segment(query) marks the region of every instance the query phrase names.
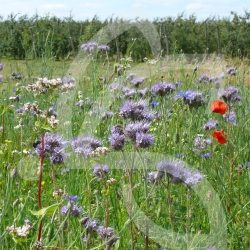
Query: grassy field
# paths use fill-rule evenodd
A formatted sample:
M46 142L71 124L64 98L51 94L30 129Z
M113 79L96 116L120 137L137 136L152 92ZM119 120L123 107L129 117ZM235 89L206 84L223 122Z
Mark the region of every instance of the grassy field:
M80 54L75 60L57 61L50 59L35 61L15 61L2 58L4 65L2 70L3 80L0 84L1 96L0 107L0 246L4 249L191 249L250 249L250 196L249 187L250 143L249 114L250 110L248 66L242 64L240 60L226 60L215 55L197 55L191 56L179 55L151 60L138 64L125 59L118 65L106 58L96 58ZM12 71L22 74L20 79L11 76Z

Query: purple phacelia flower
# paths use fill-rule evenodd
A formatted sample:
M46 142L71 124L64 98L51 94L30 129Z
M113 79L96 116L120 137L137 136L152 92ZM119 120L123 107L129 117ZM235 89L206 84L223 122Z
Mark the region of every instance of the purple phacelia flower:
M64 84L68 84L72 83L75 84L76 80L74 77L71 77L65 76L61 79L63 85Z
M0 74L0 82L3 82L3 75Z
M162 97L168 94L173 92L174 90L175 92L175 85L171 83L163 82L159 82L161 83L158 83L152 86L151 89L152 94L154 94Z
M65 205L61 207L60 211L62 215L62 216L66 216L69 210L69 207L66 205Z
M101 179L106 177L109 171L109 170L108 166L104 165L95 165L94 167L93 174L94 176L100 180L101 180Z
M236 75L237 71L235 67L232 67L226 66L226 70L228 74L232 75Z
M105 242L105 245L109 247L109 248L106 249L110 249L113 244L119 239L119 237L115 235L115 230L113 228L109 227L106 228L102 226L99 226L97 230L98 235L100 236L103 242Z
M176 184L181 183L182 183L188 186L189 187L195 185L199 182L202 181L203 177L199 172L189 170L189 169L185 167L184 163L178 160L166 160L158 163L158 171L164 172L171 178L171 182Z
M154 119L155 115L153 111L148 110L146 101L141 100L137 102L132 101L128 101L124 103L120 109L120 116L126 119L128 118L134 121L137 120L145 120L150 121Z
M92 232L97 230L98 220L94 219L92 219L88 216L85 217L81 219L80 218L80 223L85 229L86 227L87 234L91 234Z
M53 106L52 106L50 107L49 107L48 111L48 115L50 116L54 115L53 116L57 117L57 112L55 111Z
M219 122L216 120L209 119L207 123L203 125L203 129L206 130L212 130L216 128L218 126Z
M116 133L112 133L109 139L109 140L111 144L111 146L114 150L119 151L117 150L122 150L125 144L125 136L122 134Z
M97 147L101 147L102 146L102 142L100 139L92 137L93 136L80 136L74 139L73 140L71 144L75 152L80 156L84 155L84 156L88 157L90 153L96 149Z
M132 85L134 85L137 89L139 86L140 85L144 82L145 78L144 77L140 77L138 78L134 78L130 81Z
M141 132L137 132L136 135L135 144L136 142L136 147L141 148L147 148L154 144L154 136L148 133Z
M228 112L225 114L223 116L227 122L235 122L236 118L236 114L235 111L231 110L233 111Z
M82 212L82 209L75 204L73 204L73 207L72 205L70 215L72 215L74 217L79 217Z
M136 133L147 133L149 129L150 125L150 123L144 122L137 122L135 123L131 123L126 125L125 130L124 132L126 136L130 139L134 141L136 140Z
M112 134L117 133L120 135L124 135L123 127L119 124L116 125L111 128L111 132Z
M110 51L110 47L108 45L104 44L100 44L99 46L98 44L98 50L101 51Z
M90 53L96 50L98 46L99 45L95 42L86 42L82 44L81 47L82 50L88 53Z
M235 103L237 101L241 101L241 97L238 93L238 89L232 86L229 86L226 90L222 91L221 90L218 94L218 97L223 99L225 102L230 103Z
M210 138L205 138L201 136L196 136L194 140L194 145L193 143L194 147L194 152L199 153L202 151L204 151L207 147L209 145L213 142L212 141Z
M3 70L4 66L4 63L0 62L0 71Z
M129 74L131 75L127 76L126 80L131 81L133 80L136 75L135 73L131 73Z
M59 135L47 132L44 136L44 154L45 158L50 158L51 165L52 164L62 164L64 161L66 157L65 153L64 153L66 146L67 142L63 140L63 138ZM41 157L42 153L42 143L38 143L35 148L35 151L38 156Z
M108 119L113 117L114 113L111 111L107 111L103 113L102 116L102 120Z
M152 184L156 184L156 185L160 184L162 179L164 175L164 171L152 171L154 172L150 172L148 175L148 179L146 179L152 183Z
M184 103L188 105L190 107L188 108L199 107L204 104L204 99L202 97L202 93L198 91L193 91L190 90L186 91L183 95L183 99Z

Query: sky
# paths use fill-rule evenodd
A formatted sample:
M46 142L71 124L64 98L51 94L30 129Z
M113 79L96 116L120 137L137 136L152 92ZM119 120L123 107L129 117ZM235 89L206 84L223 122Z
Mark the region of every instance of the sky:
M91 20L95 15L102 21L108 18L114 17L132 20L136 18L152 20L156 18L175 17L182 13L187 17L193 14L197 17L197 20L202 21L209 17L217 17L215 18L230 17L231 11L244 15L244 10L250 12L250 0L125 0L70 0L21 0L0 0L0 16L6 17L12 13L15 14L32 16L36 13L40 16L44 16L48 14L62 18L72 16L74 20Z

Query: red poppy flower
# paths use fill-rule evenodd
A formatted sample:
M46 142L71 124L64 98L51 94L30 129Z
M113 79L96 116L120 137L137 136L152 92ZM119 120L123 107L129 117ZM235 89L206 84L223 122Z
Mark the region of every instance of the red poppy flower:
M211 111L213 112L222 114L222 115L226 113L228 109L228 106L223 102L218 100L214 100L211 105Z
M227 142L226 137L224 134L224 130L217 130L219 131L214 131L213 133L213 137L216 139L219 144L223 144Z

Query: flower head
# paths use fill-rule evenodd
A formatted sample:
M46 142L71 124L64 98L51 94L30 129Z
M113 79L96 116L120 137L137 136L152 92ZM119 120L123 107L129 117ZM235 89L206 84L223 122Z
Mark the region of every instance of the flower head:
M99 139L95 138L91 136L80 136L74 139L73 140L71 144L75 152L80 156L85 155L83 156L89 157L90 153L96 149L97 148L102 146L102 141Z
M4 65L1 61L0 63L0 71L3 70L4 66Z
M98 50L101 51L109 51L110 49L111 48L107 45L105 44L101 44L99 45L98 46Z
M134 78L130 81L132 85L136 86L134 87L139 87L139 85L140 85L144 82L145 78L144 77L140 77L138 78Z
M120 116L126 119L126 118L130 118L132 120L146 120L150 121L154 119L155 117L155 113L147 109L147 104L145 101L141 100L137 102L132 101L128 101L124 103L120 109Z
M212 130L216 128L218 126L219 122L217 120L213 120L212 119L208 120L206 124L203 125L203 129L206 130Z
M122 134L116 133L112 133L112 134L109 139L110 143L111 143L111 147L115 150L122 150L125 144L125 136Z
M179 184L177 183L182 183L188 186L189 187L195 185L203 179L203 177L199 172L190 170L186 167L185 166L183 162L176 160L166 160L158 163L158 171L165 172L171 179L172 183Z
M136 146L139 148L147 148L154 144L154 136L148 133L141 132L137 132L136 135Z
M216 139L219 144L223 144L227 142L226 135L225 137L224 130L217 130L219 131L214 131L213 133L213 137Z
M47 132L44 136L44 154L45 158L50 158L51 163L54 164L62 164L64 161L66 157L64 151L66 147L67 142L63 140L63 138L59 135ZM35 148L36 155L37 154L40 158L42 155L42 144L40 139L39 143L36 143Z
M119 238L118 236L114 235L115 233L114 229L110 227L104 228L106 227L100 226L99 226L97 230L98 235L100 236L103 242L105 242L105 245L111 247Z
M226 90L222 91L219 92L218 95L219 98L223 98L224 101L228 103L235 103L237 101L241 101L241 97L238 93L238 89L232 86L229 86Z
M162 97L176 90L174 89L176 88L174 84L165 82L161 82L156 84L151 87L151 92L154 94Z
M219 113L223 115L224 114L227 112L228 108L228 106L223 102L219 100L214 100L211 105L211 111L215 113Z
M93 175L96 177L100 180L104 177L106 177L109 171L108 166L104 165L96 165L94 166Z

